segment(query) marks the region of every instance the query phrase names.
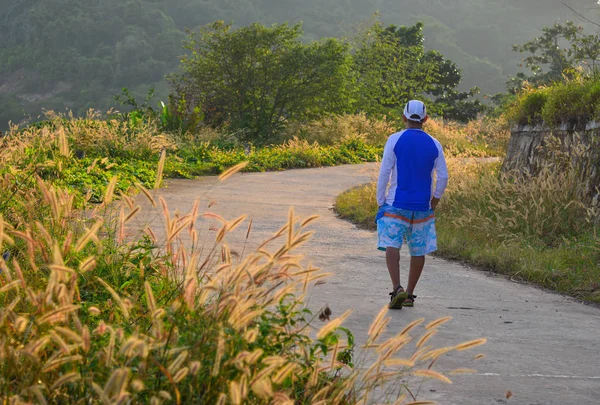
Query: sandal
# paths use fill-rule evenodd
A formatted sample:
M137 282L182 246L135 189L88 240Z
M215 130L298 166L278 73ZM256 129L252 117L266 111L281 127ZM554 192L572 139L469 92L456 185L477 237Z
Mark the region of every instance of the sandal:
M407 295L407 298L404 300L403 305L403 306L410 307L414 307L414 301L417 296L415 295Z
M389 307L391 309L402 309L403 304L408 297L408 294L407 294L402 286L398 286L395 290L395 291L389 294L391 297Z

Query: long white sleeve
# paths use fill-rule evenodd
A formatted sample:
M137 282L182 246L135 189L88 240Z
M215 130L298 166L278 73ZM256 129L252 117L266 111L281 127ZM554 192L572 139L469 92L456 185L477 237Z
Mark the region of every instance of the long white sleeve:
M448 184L449 176L446 162L441 144L438 143L439 156L435 161L434 169L436 173L436 188L433 195L435 198L440 199L443 195L446 189Z
M380 170L377 187L377 202L380 207L384 205L386 201L386 194L392 171L396 163L396 156L394 152L394 148L399 136L392 135L388 140L385 146L382 160Z

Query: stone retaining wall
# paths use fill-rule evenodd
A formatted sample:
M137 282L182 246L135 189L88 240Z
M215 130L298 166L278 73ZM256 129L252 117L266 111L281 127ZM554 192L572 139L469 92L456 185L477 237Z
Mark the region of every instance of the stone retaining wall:
M594 122L582 127L565 125L559 128L549 128L545 126L521 126L513 129L503 167L504 172L512 171L529 172L536 175L545 164L555 166L560 170L564 170L564 162L575 167L582 181L586 183L587 196L591 198L598 198L600 186L600 122ZM556 162L562 162L558 166Z

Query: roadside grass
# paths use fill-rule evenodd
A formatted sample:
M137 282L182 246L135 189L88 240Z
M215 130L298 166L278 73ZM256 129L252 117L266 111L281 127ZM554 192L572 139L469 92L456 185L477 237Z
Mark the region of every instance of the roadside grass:
M390 122L368 118L364 114L337 116L306 124L290 124L287 130L271 145L258 146L243 142L241 134L228 133L205 127L194 133L166 133L152 120L101 119L96 112L90 111L87 117L81 118L49 112L45 121L23 128L14 127L0 138L0 212L16 221L27 222L30 213L27 207L19 206L17 194L29 193L34 187L38 178L69 190L73 197L75 206L81 208L88 203L101 203L111 178L119 174L115 189L117 196L135 192L141 187L149 188L153 186L158 164L163 151L166 155L162 172L164 178L192 178L205 175L217 175L238 163L248 162L243 171L259 172L374 162L380 158L387 137L396 131ZM427 128L448 146L448 156L471 157L491 156L508 139L506 124L499 120L482 120L463 125L432 120Z
M536 177L516 173L500 174L498 164L468 164L451 160L449 164L451 182L437 212L438 250L437 255L466 262L484 269L508 275L515 279L533 283L590 302L600 303L600 211L598 205L584 204L576 168L567 166L546 168ZM336 210L340 216L368 229L375 230L374 217L378 208L375 198L375 184L371 183L347 191L339 196L336 203Z
M497 118L481 118L465 124L450 121L446 122L436 119L432 119L427 122L424 129L439 141L444 147L444 152L446 156L451 157L468 158L473 157L501 157L505 155L510 137L510 127L508 122L504 116Z
M141 187L153 188L160 158L165 152L165 159L162 171L163 178L191 178L204 175L217 175L242 162L249 162L244 171L267 171L361 163L377 160L383 149L380 145L369 143L367 133L355 134L350 131L332 144L323 145L298 138L291 138L280 144L261 147L243 144L237 140L235 134L226 134L207 128L195 134L174 134L162 132L153 122L134 122L115 119L102 121L92 110L86 118L77 118L49 113L46 121L23 128L14 127L0 138L0 213L19 223L29 221L30 209L19 204L26 193L31 193L39 179L69 190L76 208L82 208L88 203L100 204L112 178L118 175L115 191L117 196L133 193Z
M354 335L342 325L349 313L333 314L326 308L314 315L304 304L307 288L327 276L319 270L305 265L297 250L312 234L307 228L316 218L299 218L291 211L287 223L255 251L236 257L226 242L229 234L236 231L251 236L253 223L245 223L245 217L226 219L201 209L200 201L190 203L189 214L171 213L164 200L155 198L152 189L160 186L164 176L193 175L191 171L221 173L221 181L239 170L273 170L376 160L382 146L370 142L370 134L349 132L328 146L294 136L280 144L259 148L238 143L234 136L211 130L191 135L162 133L154 124L98 120L94 113L85 119L51 116L47 122L11 131L0 139L0 396L4 404L123 404L127 403L312 404L412 403L421 399L410 386L421 386L426 379L450 383L450 375L474 372L468 369L442 370L443 356L454 351L466 367L484 357L462 354L485 343L485 338L438 348L426 345L449 317L426 324L419 319L391 338L382 338L390 319L385 308L375 317L364 346L365 358L356 358ZM163 213L163 230L135 225L142 209L130 195L138 191Z
M335 205L335 210L339 217L354 223L363 229L374 230L378 229L374 221L378 208L376 196L377 182L372 182L364 185L351 188L338 196Z
M115 202L116 178L111 179L100 204L84 212L74 207L74 195L39 178L28 191L15 194L12 202L29 207L29 220L15 225L0 215L0 251L11 255L0 254L0 396L4 404L117 404L134 403L167 404L208 403L231 404L360 404L372 402L404 404L419 401L418 388L426 379L450 383L452 375L474 372L465 368L442 372L441 364L448 353L454 353L467 366L484 356L462 353L485 344L485 338L436 348L427 344L449 317L426 324L420 318L392 337L382 339L390 319L385 306L374 319L364 346L370 362L355 358L355 342L351 331L342 326L349 313L333 314L325 309L319 314L310 313L303 301L308 287L327 276L315 267L307 267L297 251L312 234L307 228L317 217L299 218L292 211L280 230L255 250L240 257L233 255L226 238L236 230L250 236L253 225L243 216L229 220L201 209L200 201L190 202L189 214L171 213L164 200L144 189L140 190L163 214L164 229L141 228L133 222L142 210L135 200L124 194ZM241 164L222 174L222 181L242 168ZM153 183L160 184L160 165Z

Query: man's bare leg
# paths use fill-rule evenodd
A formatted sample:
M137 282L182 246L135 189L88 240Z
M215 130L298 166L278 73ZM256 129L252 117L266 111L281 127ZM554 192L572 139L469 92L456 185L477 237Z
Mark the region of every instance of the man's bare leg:
M386 262L387 266L393 285L393 292L400 286L400 249L388 247L386 250Z
M413 295L414 291L419 280L425 263L425 256L411 256L409 279L407 288L407 292L409 295Z

